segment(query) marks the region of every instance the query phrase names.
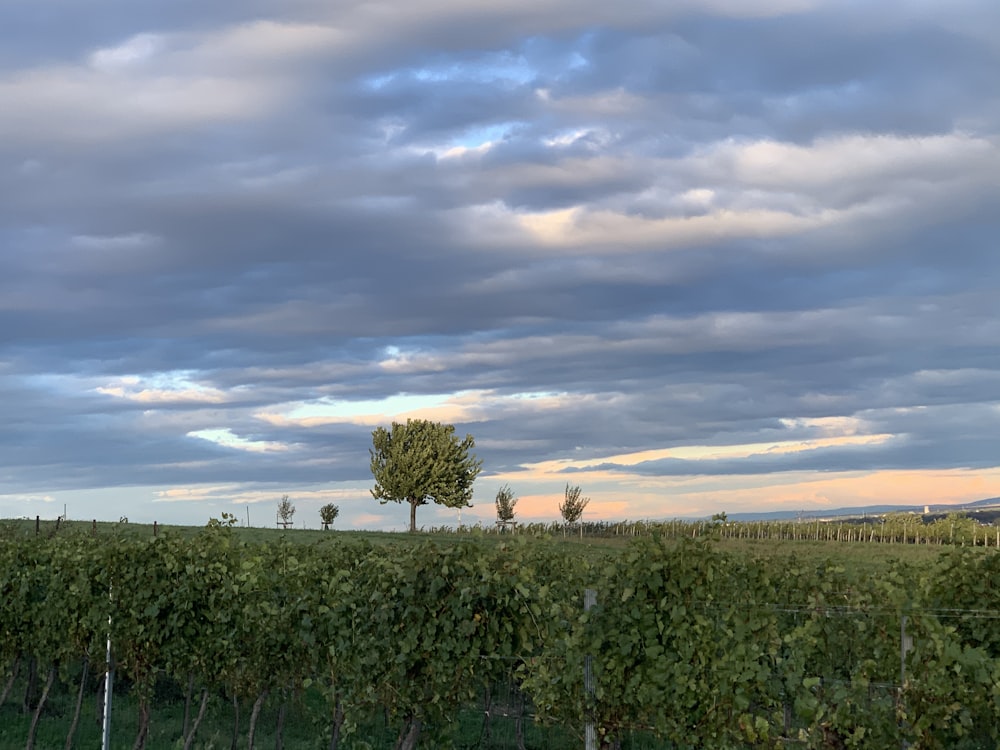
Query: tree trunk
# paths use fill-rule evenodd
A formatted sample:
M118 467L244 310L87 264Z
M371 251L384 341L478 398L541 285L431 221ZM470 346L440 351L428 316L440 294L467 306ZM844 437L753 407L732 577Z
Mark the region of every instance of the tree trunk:
M248 733L248 750L254 750L256 727L260 712L268 694L268 690L264 689L258 696L254 703L250 718Z
M10 677L4 687L2 694L0 694L0 706L5 703L12 689L20 670L20 656L16 656L14 660Z
M35 698L34 694L37 688L37 663L35 657L31 656L28 663L28 672L27 681L22 703L22 713L27 714L32 712Z
M410 499L410 532L414 534L417 530L416 525L416 512L418 504L418 500L414 499Z
M70 728L68 732L65 746L65 750L71 750L75 742L75 737L77 730L82 709L82 705L89 673L89 660L84 657L79 689L73 717Z
M186 690L185 697L184 711L182 729L182 736L185 737L189 734L190 718L190 707L194 683L194 677L193 673L189 673L189 677Z
M275 736L275 750L283 750L283 733L287 710L287 702L283 699L280 704L277 718Z
M100 675L96 693L96 722L99 727L103 727L104 709L106 696L107 678L107 672Z
M239 709L239 701L238 697L235 693L233 696L234 724L233 735L231 745L231 750L237 750L239 739L240 714Z
M421 719L414 717L410 717L404 725L401 731L394 750L416 750L421 730L422 724Z
M49 670L45 685L34 712L30 728L26 746L26 750L33 750L37 726L44 706L56 675L56 666L54 663Z
M479 746L482 747L489 747L491 736L491 706L492 702L491 697L491 686L487 683L484 688L484 717Z
M150 721L150 711L149 700L146 695L140 695L139 702L139 729L132 750L144 750L148 737Z
M524 734L524 724L525 696L518 686L517 690L518 694L518 707L515 722L515 737L518 750L526 750Z
M328 750L338 750L339 739L344 719L344 711L341 700L337 699L335 706L332 722L331 733L331 740Z
M202 691L200 708L189 733L185 733L185 738L183 750L190 750L192 745L198 728L205 714L208 700L208 689L203 687Z

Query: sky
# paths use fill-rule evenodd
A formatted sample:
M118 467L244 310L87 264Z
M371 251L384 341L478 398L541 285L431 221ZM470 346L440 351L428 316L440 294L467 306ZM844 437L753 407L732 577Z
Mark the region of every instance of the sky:
M304 0L5 0L0 11L0 516L202 524L226 511L255 526L274 526L276 502L286 493L297 507L296 525L318 528L320 505L338 504L337 528L406 529L409 507L372 499L371 430L413 417L447 422L474 436L483 465L471 509L419 508L419 526L492 523L496 490L510 485L521 521L554 522L567 483L592 498L584 519L657 519L767 510L806 511L875 503L960 503L1000 495L1000 4L993 0L622 0L414 0L392 3Z

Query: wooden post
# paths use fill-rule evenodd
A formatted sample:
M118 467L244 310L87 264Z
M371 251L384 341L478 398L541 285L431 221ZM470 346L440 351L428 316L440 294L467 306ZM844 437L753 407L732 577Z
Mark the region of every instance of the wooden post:
M592 705L595 693L591 655L586 655L584 665L584 685L586 702ZM596 735L592 713L588 707L588 719L585 729L585 750L597 750ZM586 589L584 593L584 611L589 612L596 604L597 590Z
M37 536L40 532L40 516L36 515L35 531L36 535Z

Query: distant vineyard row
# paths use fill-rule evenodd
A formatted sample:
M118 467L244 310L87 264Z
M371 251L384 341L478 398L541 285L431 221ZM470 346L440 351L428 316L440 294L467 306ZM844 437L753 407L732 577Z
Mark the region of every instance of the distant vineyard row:
M703 536L712 533L728 539L766 540L827 541L890 544L917 544L1000 547L1000 526L985 525L969 515L955 514L930 518L915 514L895 513L882 516L839 520L808 519L779 521L731 521L721 514L711 520L633 521L587 521L576 524L552 523L529 523L498 528L497 533L517 533L531 536L548 535L578 535L586 537L623 537L658 536L674 539ZM433 531L444 532L451 530L445 527Z
M962 513L933 516L899 513L839 520L808 519L777 521L731 521L721 514L710 520L630 521L584 521L572 524L553 522L506 523L486 526L433 527L426 530L438 534L465 534L477 529L489 533L535 537L553 536L593 538L613 538L658 537L674 539L695 538L713 534L725 539L774 541L785 540L885 544L947 545L1000 548L1000 524L984 524L980 517L993 518L992 512L987 516L981 513L975 517ZM46 521L36 518L33 525L36 535L49 535L60 532L61 520ZM94 521L89 527L94 534L116 530L116 525ZM88 524L77 521L67 524L77 531ZM31 521L16 522L18 529L27 530ZM157 533L158 525L153 523L153 534Z
M1000 556L981 549L953 549L922 570L896 566L875 580L837 567L774 559L757 561L721 552L706 538L639 537L626 552L587 562L563 547L535 539L373 546L332 540L314 545L242 543L227 526L215 522L193 539L164 535L149 540L69 534L0 540L0 658L11 676L31 660L50 681L78 682L82 670L103 671L106 640L110 634L118 667L140 700L143 720L135 746L142 747L157 679L170 678L203 699L215 694L242 706L259 706L263 696L318 691L329 705L324 731L329 747L352 746L359 716L381 710L398 729L400 748L447 745L453 715L494 683L515 680L540 720L562 722L582 734L589 723L602 747L616 747L625 731L641 727L678 747L767 748L899 747L904 740L916 748L995 747L1000 723L1000 589ZM178 741L194 741L197 721L178 729ZM596 590L596 607L584 612L583 591ZM591 664L592 685L585 685L584 663Z

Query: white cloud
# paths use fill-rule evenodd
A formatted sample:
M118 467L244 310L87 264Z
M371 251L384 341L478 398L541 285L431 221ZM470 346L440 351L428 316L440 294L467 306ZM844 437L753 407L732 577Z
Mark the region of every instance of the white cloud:
M578 403L580 399L569 394L551 393L520 393L505 395L489 391L465 391L460 393L415 396L411 395L399 395L376 401L341 402L329 400L289 405L256 413L256 418L278 427L314 427L338 423L371 426L386 425L390 422L402 422L408 419L423 419L448 423L466 423L481 422L496 418L502 414L520 413L525 414L554 411L570 403Z
M165 47L165 40L163 36L151 33L142 33L133 36L117 46L98 49L91 53L89 60L91 67L103 72L111 72L135 66L151 59Z
M988 139L959 133L918 137L905 137L890 135L854 135L822 138L807 146L773 141L727 142L711 146L704 155L694 159L706 174L715 174L722 180L732 180L745 187L758 186L783 190L807 190L859 182L886 186L888 182L915 180L939 181L960 176L964 179L986 179L1000 167L1000 148Z
M187 433L189 437L193 437L215 443L221 446L238 450L258 453L287 451L292 447L288 444L275 441L269 441L253 440L241 437L228 428L198 430Z
M226 393L217 388L199 383L192 379L192 373L181 372L177 373L165 373L149 376L122 376L107 384L93 388L97 393L129 401L146 404L169 404L192 403L223 404L229 399Z
M114 250L146 247L158 244L163 239L155 235L146 233L132 233L128 234L108 236L78 235L71 237L71 242L76 246L89 249L103 249Z
M202 33L139 33L116 45L94 50L82 64L39 67L0 75L0 97L5 103L6 116L0 119L0 137L22 140L108 141L118 138L167 132L213 123L247 120L277 113L300 87L296 66L310 56L333 53L345 36L332 27L259 21Z

